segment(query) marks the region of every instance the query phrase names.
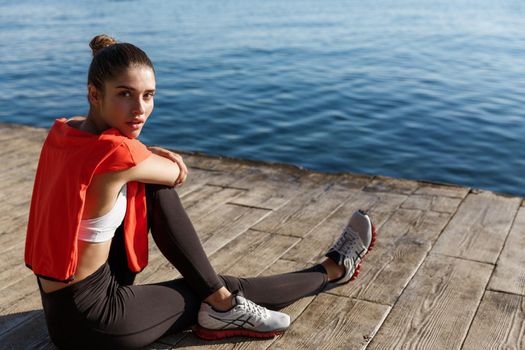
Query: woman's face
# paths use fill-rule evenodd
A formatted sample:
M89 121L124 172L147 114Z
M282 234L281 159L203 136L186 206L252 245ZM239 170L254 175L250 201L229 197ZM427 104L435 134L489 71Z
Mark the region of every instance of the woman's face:
M98 107L99 115L108 126L117 128L123 134L130 138L134 138L138 137L145 123L152 111L154 106L155 84L155 78L154 73L150 67L144 66L131 66L116 78L105 82L105 88L103 96Z

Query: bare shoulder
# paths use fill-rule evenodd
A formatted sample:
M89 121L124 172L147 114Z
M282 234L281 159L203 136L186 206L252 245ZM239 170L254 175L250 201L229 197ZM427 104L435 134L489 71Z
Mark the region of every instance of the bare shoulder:
M87 117L79 116L74 116L66 120L66 123L71 126L78 129L82 123L86 118Z

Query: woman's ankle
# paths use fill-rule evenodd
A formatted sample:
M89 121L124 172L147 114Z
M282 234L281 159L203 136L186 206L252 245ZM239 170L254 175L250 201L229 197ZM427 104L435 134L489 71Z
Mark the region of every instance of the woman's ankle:
M226 311L232 308L232 304L233 296L231 292L226 289L225 287L221 287L221 288L207 297L204 301L213 306L212 307L218 311Z
M332 281L342 277L345 271L345 267L337 264L336 262L329 258L326 258L321 264L325 269L327 272L329 282L330 281Z

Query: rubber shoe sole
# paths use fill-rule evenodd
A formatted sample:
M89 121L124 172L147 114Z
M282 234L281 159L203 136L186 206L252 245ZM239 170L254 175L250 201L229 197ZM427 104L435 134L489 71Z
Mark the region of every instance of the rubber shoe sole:
M195 335L200 338L206 340L214 340L221 339L238 336L243 336L255 338L272 338L285 332L285 330L276 330L268 332L259 332L251 330L241 328L233 329L215 330L207 329L198 325L197 325L194 330Z

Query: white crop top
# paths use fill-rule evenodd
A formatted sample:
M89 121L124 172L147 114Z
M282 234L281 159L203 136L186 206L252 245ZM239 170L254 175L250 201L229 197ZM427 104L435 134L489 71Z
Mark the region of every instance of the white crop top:
M117 197L114 207L107 213L99 217L81 220L78 235L79 240L90 242L103 242L112 238L116 230L121 224L125 216L127 203L127 184L124 184Z

